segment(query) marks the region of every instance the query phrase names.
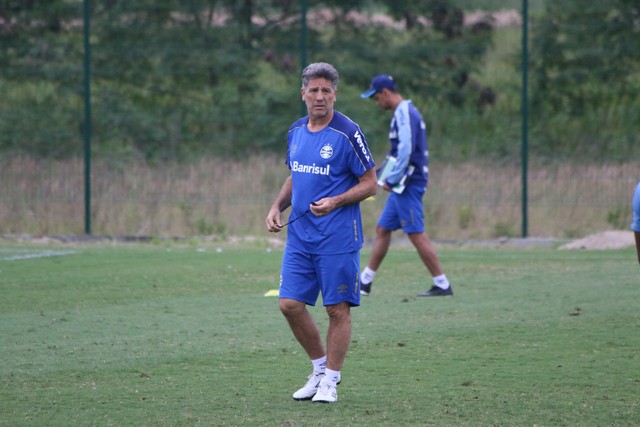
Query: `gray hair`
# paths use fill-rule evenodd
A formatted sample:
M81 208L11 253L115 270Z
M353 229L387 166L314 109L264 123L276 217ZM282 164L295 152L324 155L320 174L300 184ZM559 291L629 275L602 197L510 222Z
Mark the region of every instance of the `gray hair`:
M302 86L303 88L307 87L310 80L318 78L323 78L329 80L332 84L333 88L336 89L338 85L339 81L339 75L337 70L331 65L327 63L321 62L313 63L309 65L303 70L302 77Z

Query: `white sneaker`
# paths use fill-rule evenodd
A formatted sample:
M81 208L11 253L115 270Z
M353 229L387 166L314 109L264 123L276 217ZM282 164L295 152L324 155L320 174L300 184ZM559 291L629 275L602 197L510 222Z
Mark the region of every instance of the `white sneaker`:
M337 392L337 388L335 383L329 382L322 382L319 387L316 393L312 399L313 402L322 403L332 403L338 401Z
M308 400L315 396L321 381L324 376L324 372L319 372L313 371L309 376L307 381L303 387L298 390L292 395L293 399L298 400Z

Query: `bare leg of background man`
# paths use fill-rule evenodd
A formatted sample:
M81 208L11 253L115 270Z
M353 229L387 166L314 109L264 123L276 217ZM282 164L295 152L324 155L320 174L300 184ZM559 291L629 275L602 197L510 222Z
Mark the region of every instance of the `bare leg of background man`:
M372 282L376 272L382 263L389 249L392 235L391 231L377 225L376 228L376 235L369 261L366 267L363 271L360 277L361 281L361 295L369 295L371 292Z
M439 261L439 259L432 244L425 233L412 233L407 236L417 250L422 261L432 276L435 277L439 276L443 274Z
M453 296L453 291L448 280L441 267L439 259L433 246L426 233L423 232L419 233L411 233L407 236L417 250L422 261L430 273L433 279L433 286L428 291L418 294L417 296L429 297L436 296Z
M382 263L389 249L392 235L391 231L379 226L376 226L376 238L373 245L371 255L367 266L372 270L377 271Z

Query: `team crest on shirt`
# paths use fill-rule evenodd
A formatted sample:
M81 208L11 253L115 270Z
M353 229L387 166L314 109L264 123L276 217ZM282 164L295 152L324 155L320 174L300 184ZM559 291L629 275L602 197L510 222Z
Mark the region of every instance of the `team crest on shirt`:
M320 156L324 159L329 159L333 154L333 149L331 145L330 144L326 144L321 148L320 152Z

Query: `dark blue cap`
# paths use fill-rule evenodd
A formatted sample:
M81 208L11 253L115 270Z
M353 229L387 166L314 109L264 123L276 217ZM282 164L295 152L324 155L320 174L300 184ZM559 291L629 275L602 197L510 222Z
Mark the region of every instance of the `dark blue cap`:
M386 74L382 74L373 78L371 82L370 87L367 91L361 93L361 98L370 98L375 94L386 88L396 92L396 85L392 76Z

